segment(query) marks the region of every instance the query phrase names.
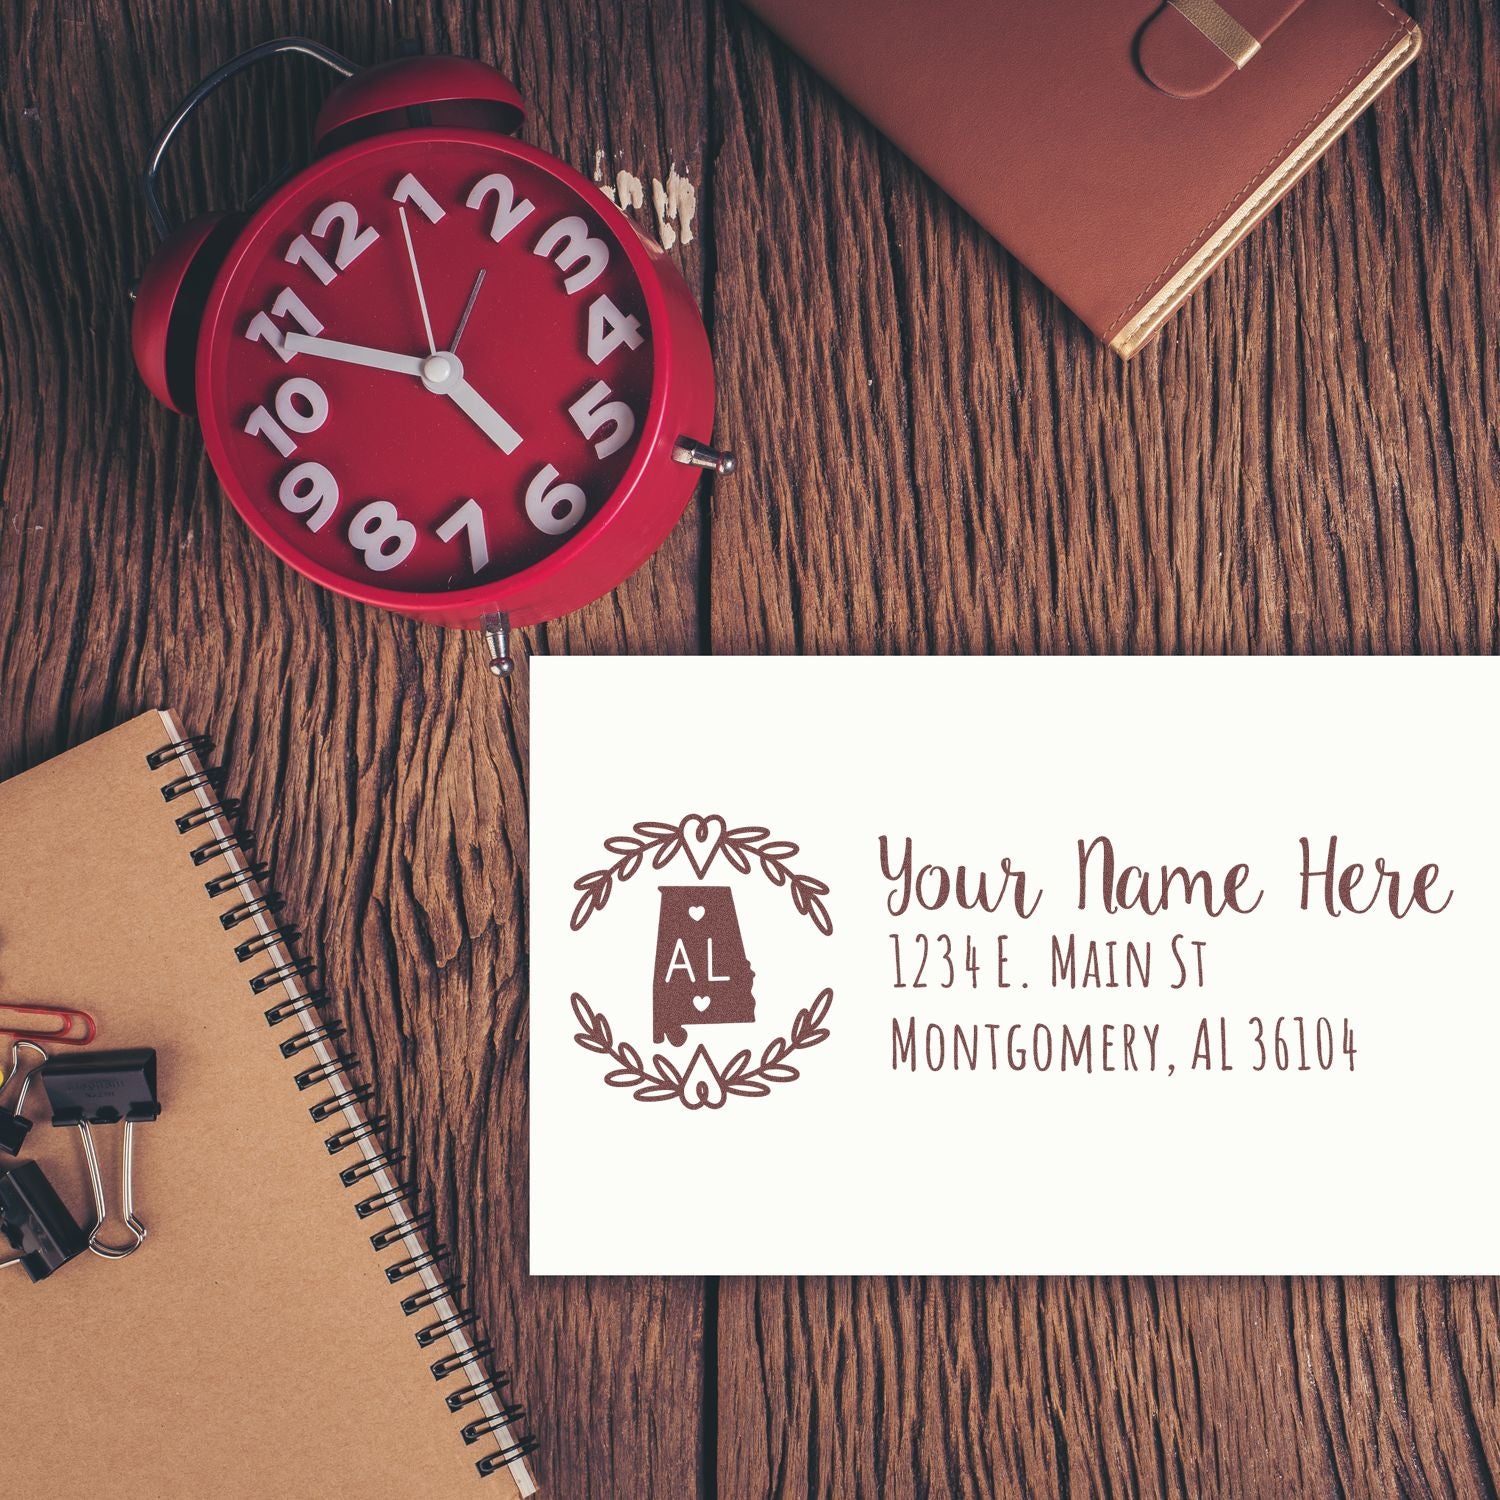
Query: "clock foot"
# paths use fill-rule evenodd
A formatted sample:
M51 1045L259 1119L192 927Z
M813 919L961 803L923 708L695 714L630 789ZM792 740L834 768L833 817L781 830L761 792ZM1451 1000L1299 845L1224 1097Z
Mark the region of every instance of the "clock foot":
M672 458L679 463L711 470L720 476L728 476L735 471L735 458L731 452L716 449L692 439L680 436L672 451Z
M494 612L484 616L481 623L490 657L489 666L491 673L502 678L509 677L514 670L515 662L509 651L510 624L508 615L502 612Z

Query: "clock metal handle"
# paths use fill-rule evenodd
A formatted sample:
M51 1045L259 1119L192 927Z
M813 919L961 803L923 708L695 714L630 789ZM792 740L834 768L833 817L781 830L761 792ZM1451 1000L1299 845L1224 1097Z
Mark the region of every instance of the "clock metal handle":
M260 44L236 56L203 79L184 99L155 142L144 175L144 185L149 213L158 235L165 239L172 231L160 199L157 182L162 159L171 141L190 115L225 82L259 61L282 54L296 54L312 58L344 78L350 78L357 70L355 64L326 46L306 38L282 37Z

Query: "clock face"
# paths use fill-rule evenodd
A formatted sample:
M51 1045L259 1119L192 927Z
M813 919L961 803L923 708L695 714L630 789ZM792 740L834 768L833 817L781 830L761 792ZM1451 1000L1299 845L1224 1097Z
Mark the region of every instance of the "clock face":
M625 479L649 424L657 362L647 293L637 266L643 254L582 179L528 146L468 133L401 132L342 150L303 174L269 203L237 244L212 300L199 359L199 408L218 475L254 528L281 556L323 582L360 596L452 593L510 578L578 536Z

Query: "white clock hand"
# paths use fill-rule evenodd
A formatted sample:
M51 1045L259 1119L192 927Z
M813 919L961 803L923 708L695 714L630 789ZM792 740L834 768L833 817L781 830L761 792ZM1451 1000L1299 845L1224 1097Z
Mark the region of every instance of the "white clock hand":
M429 355L436 355L437 351L420 275L418 268L404 204L400 204L398 210L424 327L429 347Z
M438 353L425 358L296 333L287 333L283 346L293 354L304 353L345 363L420 377L429 390L450 398L503 453L510 455L521 445L522 437L463 377L463 365L453 353Z
M454 383L441 386L442 393L450 397L506 455L513 453L522 442L522 437L476 390L460 377Z
M358 366L421 377L424 363L423 358L294 332L285 335L283 347L293 354L304 353Z
M458 356L450 352L439 352L420 362L423 384L431 391L448 397L507 455L512 454L524 439L464 378L464 367Z

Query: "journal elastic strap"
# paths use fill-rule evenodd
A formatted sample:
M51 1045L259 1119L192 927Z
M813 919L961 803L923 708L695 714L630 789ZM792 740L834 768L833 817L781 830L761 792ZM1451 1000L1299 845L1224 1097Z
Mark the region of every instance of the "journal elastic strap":
M1215 0L1168 0L1169 4L1239 68L1243 68L1260 48L1260 42L1242 26Z

